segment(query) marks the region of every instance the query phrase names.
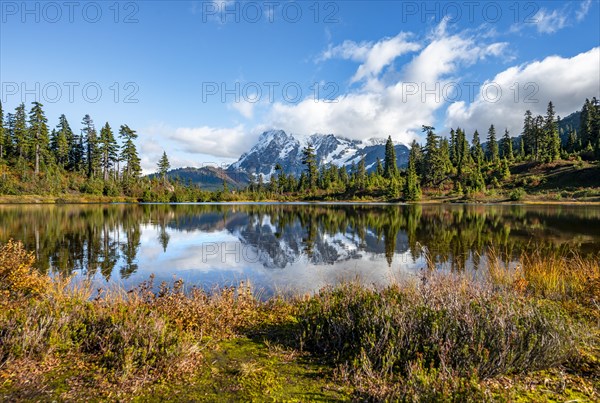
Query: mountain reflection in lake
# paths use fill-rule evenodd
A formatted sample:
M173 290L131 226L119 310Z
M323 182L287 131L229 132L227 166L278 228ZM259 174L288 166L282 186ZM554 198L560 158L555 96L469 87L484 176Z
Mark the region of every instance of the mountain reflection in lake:
M426 266L425 250L439 269L477 271L490 247L508 264L513 264L521 252L529 250L555 251L566 247L584 254L597 253L600 249L600 206L438 205L290 204L191 204L169 205L151 204L139 205L115 204L106 205L0 205L0 243L10 238L23 241L27 249L34 251L39 271L87 276L101 282L122 284L129 288L155 275L158 282L182 278L186 283L206 287L229 285L248 279L267 294L276 290L306 292L343 280L358 279L367 283L384 283L405 273L414 273Z

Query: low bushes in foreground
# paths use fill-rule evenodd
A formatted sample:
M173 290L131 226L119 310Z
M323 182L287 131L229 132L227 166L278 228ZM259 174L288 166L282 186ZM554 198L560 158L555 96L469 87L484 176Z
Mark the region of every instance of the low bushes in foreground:
M468 379L473 378L484 379L499 375L519 373L552 367L565 362L573 356L578 333L574 324L559 305L551 301L523 298L507 292L493 292L489 286L477 284L451 275L444 277L432 275L425 278L424 284L394 285L381 290L371 289L355 284L349 284L324 290L308 302L300 315L305 346L311 351L331 357L359 382L371 383L374 378L388 385L397 384L400 388L391 394L400 393L406 385L397 382L409 378L446 374Z
M514 271L491 268L487 280L471 280L462 275L427 272L417 280L398 283L379 289L352 283L326 288L311 297L285 299L278 296L265 301L258 298L246 284L209 293L197 289L185 290L182 282L154 287L151 280L128 292L114 289L94 295L89 285L38 275L31 268L32 258L19 243L9 243L0 249L0 399L43 400L119 399L150 398L154 392L171 399L175 390L198 391L186 397L196 401L207 395L280 400L295 399L286 392L294 382L297 390L323 389L322 376L340 387L327 396L344 396L367 400L470 401L505 399L493 386L498 378L535 376L536 372L586 360L580 381L586 386L584 396L593 400L599 391L592 385L600 379L597 324L587 321L585 335L580 321L591 316L573 317L564 302L580 304L593 312L597 296L584 296L598 274L598 265L582 259L573 266L548 266L549 273L557 273L554 281L544 280L541 262L533 259ZM272 375L269 382L259 381L265 373L274 374L273 364L293 378ZM321 362L319 381L310 372L308 362ZM566 267L587 267L585 275L571 277ZM587 357L581 358L582 348L588 348Z
M23 247L22 243L10 240L4 245L0 246L0 302L3 300L14 299L22 297L35 296L42 294L46 289L50 283L49 278L40 274L32 269L35 259L33 253L26 251Z

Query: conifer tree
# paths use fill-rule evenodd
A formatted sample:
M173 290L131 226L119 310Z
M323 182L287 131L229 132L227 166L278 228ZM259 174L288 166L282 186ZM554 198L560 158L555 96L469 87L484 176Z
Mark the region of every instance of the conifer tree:
M600 159L600 101L594 96L591 102L593 114L592 115L592 121L591 128L592 132L591 137L595 145L595 151L596 159Z
M398 175L398 171L395 147L390 134L387 140L385 145L384 166L384 174L385 178L390 179Z
M456 179L460 182L464 180L464 173L468 171L472 161L469 144L467 142L465 134L463 130L457 127L456 134L456 160L455 164L456 172Z
M5 148L6 144L6 140L4 124L4 117L2 105L2 103L0 100L0 160L1 162L4 158Z
M108 181L110 169L114 167L117 157L118 146L111 128L108 121L102 129L101 128L100 137L98 143L98 150L100 157L100 161L102 169L104 182Z
M42 109L43 105L38 102L33 102L29 117L31 145L34 158L34 170L35 174L39 174L40 168L40 163L48 156L49 142L47 120Z
M575 152L577 148L578 141L577 136L577 131L573 129L569 132L567 142L567 151L570 152Z
M71 148L73 145L73 133L64 114L59 117L59 122L56 128L52 131L50 143L50 147L55 157L56 162L60 167L65 168L69 163L69 155Z
M512 139L510 136L508 129L505 129L505 132L502 141L502 157L508 160L508 161L512 161L514 159L512 143Z
M465 170L470 158L469 145L464 132L461 128L457 128L456 133L456 162L457 174L460 176L464 170Z
M592 104L589 99L586 98L585 102L582 108L580 115L580 136L582 145L582 149L586 149L590 145L592 144L593 113Z
M159 176L162 178L164 184L167 180L167 173L170 168L170 163L168 159L167 155L165 151L163 151L163 154L160 159L157 165L158 171Z
M439 152L440 164L440 168L442 168L444 176L451 173L453 169L453 165L450 158L450 146L448 140L444 138L440 142Z
M20 159L26 156L29 147L28 140L28 131L26 119L25 105L22 102L15 110L14 118L13 139L17 152L16 153Z
M419 180L417 174L417 161L419 157L418 153L420 152L418 145L415 140L413 141L409 155L409 158L407 170L407 177L404 192L404 198L407 200L414 201L419 200L421 196L421 192L419 184Z
M557 122L556 123L555 116L554 107L552 103L553 102L549 102L546 117L544 123L544 133L546 149L544 153L546 163L554 161L560 157L560 141Z
M14 140L15 117L14 113L7 113L6 118L5 136L4 145L6 159L14 155L13 138Z
M459 148L457 138L457 134L454 129L451 128L450 133L450 140L449 147L450 159L452 163L454 166L458 166L459 161Z
M488 130L488 134L486 148L487 155L488 161L494 164L499 161L499 155L498 146L496 138L496 133L493 123Z
M382 163L379 157L377 157L376 166L376 174L381 177L383 177L385 171Z
M521 157L524 158L528 155L532 155L537 160L537 147L535 135L534 124L534 119L531 111L527 110L525 114L523 128L522 137L524 144L524 152Z
M71 171L84 171L84 155L85 149L83 137L82 135L73 134L73 144L71 150L69 154L69 163Z
M285 173L283 172L283 168L280 163L277 163L274 168L277 173L277 188L279 191L279 193L283 193L285 189L287 180Z
M483 162L484 158L484 154L483 149L481 145L479 133L476 129L473 136L472 147L472 157L475 162L478 166L481 166Z
M82 121L83 126L82 133L82 137L85 142L85 159L87 175L89 177L93 177L100 164L100 156L98 150L98 140L96 130L92 118L86 114Z
M508 180L510 177L510 172L508 159L505 156L502 160L502 179L504 180Z
M59 117L59 123L57 128L59 132L63 132L67 142L67 159L68 165L71 170L75 170L78 164L79 152L78 148L79 144L79 138L73 132L64 114Z
M359 189L363 190L365 187L367 178L366 171L366 167L364 155L359 162L358 167L357 165L356 180L356 184Z
M519 141L519 158L522 160L524 160L526 156L525 146L525 142L523 137L522 135Z
M434 133L435 128L430 126L423 126L422 130L427 133L424 160L424 170L422 179L424 184L439 185L446 175L446 162L447 150L444 157L440 151L440 137Z
M344 166L342 166L339 171L339 181L345 186L343 187L347 187L349 183L349 178L347 168Z
M316 158L315 151L312 144L308 144L303 150L303 156L302 163L307 166L308 178L308 184L311 190L314 190L316 187L318 176L318 171Z
M120 128L119 135L123 142L121 153L121 159L126 164L123 168L123 174L126 179L137 179L141 172L140 159L138 155L136 147L133 141L138 137L137 133L126 125L122 125Z

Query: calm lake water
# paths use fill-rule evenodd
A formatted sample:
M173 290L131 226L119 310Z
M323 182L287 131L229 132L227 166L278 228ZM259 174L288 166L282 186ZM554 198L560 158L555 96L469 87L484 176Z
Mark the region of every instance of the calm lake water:
M234 284L247 279L266 294L276 291L308 292L343 280L356 279L369 283L381 284L403 275L417 273L427 265L426 250L439 270L466 270L475 273L484 263L490 246L510 266L523 251L555 252L563 248L576 250L585 255L600 252L600 206L438 205L292 204L147 204L141 205L113 204L109 205L0 205L0 243L10 238L23 241L27 248L35 253L39 270L50 273L72 273L93 279L100 284L115 283L131 288L155 274L157 283L181 277L187 284L209 288Z

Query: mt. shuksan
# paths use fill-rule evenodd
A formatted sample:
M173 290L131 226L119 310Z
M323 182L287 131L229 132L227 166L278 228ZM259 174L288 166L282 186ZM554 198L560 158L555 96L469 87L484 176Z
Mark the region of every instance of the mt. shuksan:
M229 166L227 170L228 173L240 172L257 175L262 174L264 180L269 180L271 175L275 173L275 164L280 164L286 174L292 174L299 176L306 168L302 163L302 149L311 143L314 148L319 166L330 164L349 167L353 164L358 164L364 155L366 167L369 172L376 169L376 163L378 156L383 164L385 152L385 139L374 138L363 141L359 140L352 140L331 134L315 134L308 136L296 136L289 134L282 130L270 130L261 134L257 143L237 161ZM395 142L395 147L398 167L403 167L407 165L409 150L405 145Z

